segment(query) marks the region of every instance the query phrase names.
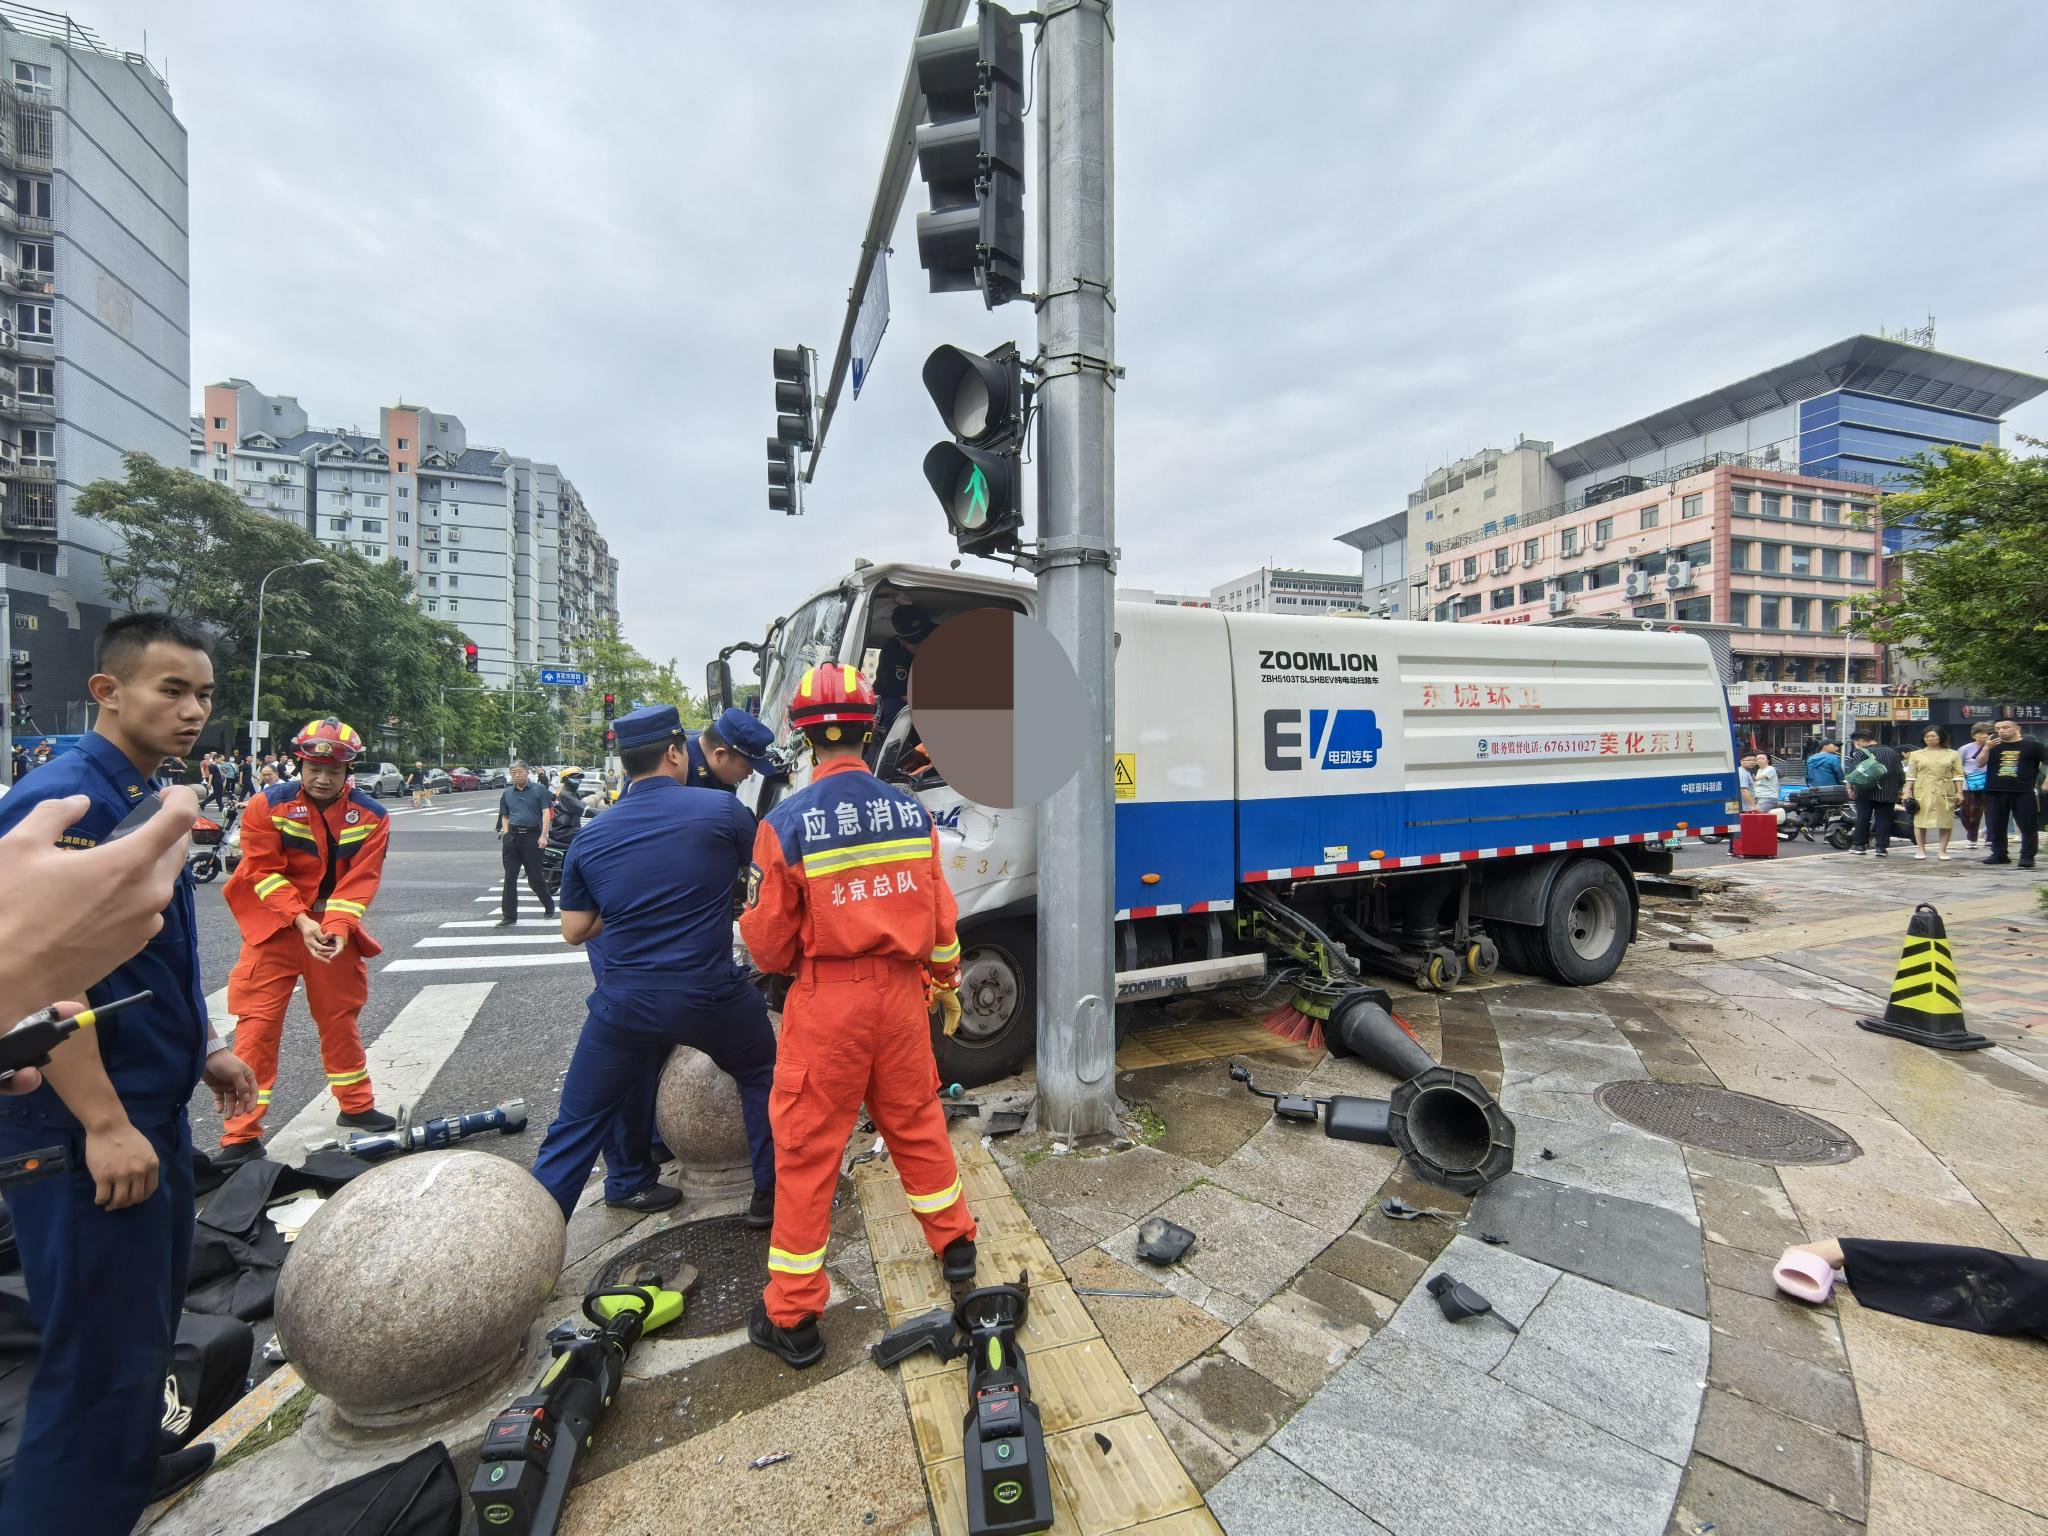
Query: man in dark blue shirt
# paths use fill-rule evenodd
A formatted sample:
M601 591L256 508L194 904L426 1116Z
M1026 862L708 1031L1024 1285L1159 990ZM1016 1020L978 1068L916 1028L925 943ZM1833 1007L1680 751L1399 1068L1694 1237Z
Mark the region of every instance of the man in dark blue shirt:
M530 779L526 764L517 761L511 766L510 785L502 791L496 825L500 838L504 880L500 926L513 926L517 915L517 881L522 867L528 882L546 917L553 918L556 908L546 883L541 847L547 839L553 818L553 794Z
M563 938L576 945L602 935L602 974L588 1000L588 1016L562 1088L560 1107L536 1158L532 1173L570 1214L600 1150L606 1158L605 1198L610 1204L648 1213L678 1203L680 1191L661 1184L648 1157L654 1088L671 1049L682 1044L702 1051L739 1086L756 1188L748 1222L764 1229L772 1219L774 1160L767 1105L776 1049L764 1002L734 958L732 925L736 890L750 863L755 822L731 795L686 787L689 761L676 709L655 705L614 721L617 746L631 783L617 804L582 830L567 852L560 887Z
M756 717L737 707L729 707L700 732L690 734L685 738L689 772L685 782L692 787L734 791L754 773L770 778L781 776L784 770L768 753L774 734Z
M11 1477L0 1499L0 1531L124 1536L153 1493L165 1375L186 1285L194 1218L193 1163L186 1103L203 1077L225 1111L253 1109L256 1090L245 1066L211 1037L200 979L190 876L181 876L159 932L143 949L86 994L91 1006L147 990L153 999L74 1035L54 1051L36 1092L0 1100L0 1157L60 1144L69 1156L66 1172L10 1188L7 1201L42 1350ZM203 632L184 619L140 613L111 622L102 634L89 689L98 707L95 729L0 800L0 835L44 801L84 794L90 806L60 839L62 847L95 848L158 790L150 774L167 758L188 753L210 714L214 675Z

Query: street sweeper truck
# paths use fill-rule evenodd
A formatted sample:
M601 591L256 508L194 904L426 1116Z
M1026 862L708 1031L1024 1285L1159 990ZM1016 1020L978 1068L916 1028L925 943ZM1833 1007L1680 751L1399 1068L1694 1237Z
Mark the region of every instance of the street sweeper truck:
M1255 614L1118 603L1113 774L1118 1003L1262 981L1312 1019L1368 971L1443 991L1502 966L1578 986L1606 981L1636 933L1636 872L1663 873L1686 837L1733 827L1740 809L1724 689L1704 640L1687 634ZM869 747L872 767L918 794L933 819L961 915L963 1025L936 1043L943 1079L975 1085L1012 1072L1032 1058L1036 1023L1036 809L979 806L945 784L918 752L913 698ZM743 784L741 798L760 814L808 779L809 764L785 718L788 698L808 666L839 661L873 673L897 608L912 604L936 624L979 607L1034 612L1033 586L964 572L867 561L772 624L760 648L760 716L788 752L790 777ZM721 658L708 669L713 704L731 699L730 666ZM1061 721L1017 722L1017 730L1060 730Z

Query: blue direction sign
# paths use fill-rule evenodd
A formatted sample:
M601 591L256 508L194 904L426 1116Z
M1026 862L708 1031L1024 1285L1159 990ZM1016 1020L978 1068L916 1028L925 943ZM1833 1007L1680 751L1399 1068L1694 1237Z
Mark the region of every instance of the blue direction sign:
M586 674L579 670L552 668L542 668L539 675L541 684L548 686L573 687L581 687L586 685Z

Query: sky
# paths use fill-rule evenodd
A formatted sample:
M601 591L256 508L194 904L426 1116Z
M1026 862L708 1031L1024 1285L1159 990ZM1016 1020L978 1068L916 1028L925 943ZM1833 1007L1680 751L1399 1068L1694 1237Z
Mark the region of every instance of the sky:
M2048 374L2048 102L2021 62L2048 52L2048 8L2028 0L1951 5L1335 3L1258 7L1218 0L1123 0L1115 7L1117 414L1118 585L1204 592L1263 563L1356 570L1336 534L1400 505L1434 465L1526 434L1566 444L1859 332L1936 321L1943 351ZM893 318L861 399L843 401L801 519L767 509L764 442L773 424L772 347L834 349L918 10L915 0L609 0L603 6L462 0L420 5L82 0L75 15L165 69L190 140L193 391L232 374L300 399L316 425L370 425L397 398L461 416L473 441L558 463L583 493L619 562L622 627L640 650L696 673L721 644L752 637L861 557L946 562L955 553L920 463L942 431L918 373L934 345L1033 344L1031 308L927 291L913 232L925 191L913 178L889 263ZM2018 410L2008 428L2048 438L2048 400Z

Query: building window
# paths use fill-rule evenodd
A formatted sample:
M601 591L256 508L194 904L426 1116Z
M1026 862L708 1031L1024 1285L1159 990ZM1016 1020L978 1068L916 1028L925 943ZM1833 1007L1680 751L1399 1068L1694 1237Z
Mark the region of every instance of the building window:
M1741 627L1748 627L1751 595L1744 593L1736 593L1730 595L1728 622Z
M426 603L427 611L432 612L438 612L439 606L438 599L429 598Z
M1541 602L1544 598L1544 581L1538 580L1520 584L1519 601L1525 604Z
M1731 492L1731 505L1733 513L1737 515L1747 515L1751 512L1752 500L1750 491L1746 489L1737 489Z
M427 583L430 588L434 589L438 589L439 585L439 576L431 573L427 578Z
M1829 631L1839 632L1842 622L1843 603L1837 601L1828 601L1823 604L1822 610L1823 628Z
M1759 604L1761 612L1760 627L1767 630L1776 630L1781 628L1781 599L1774 596L1762 596Z
M1492 560L1492 570L1497 574L1507 570L1511 562L1512 557L1509 549L1504 546L1494 550Z
M55 576L57 572L55 551L33 550L23 549L18 552L17 561L20 568Z
M337 532L345 532L349 521L344 517L332 517L330 521L330 531Z
M1712 622L1712 601L1710 597L1696 597L1680 600L1675 606L1673 617L1677 622Z
M227 482L229 478L229 474L226 468L216 467L213 472L216 481Z
M455 611L459 611L459 600L451 598L448 605L451 612Z
M405 461L398 461L395 466L395 472L399 474L406 474L408 467Z
M1461 569L1461 579L1469 581L1476 578L1478 570L1478 560L1476 556L1468 556L1463 559Z
M1639 529L1644 530L1656 529L1659 525L1660 521L1661 508L1655 505L1649 505L1641 509Z
M384 531L382 520L363 519L362 524L362 530L367 533L381 535Z
M1455 606L1457 617L1464 618L1477 616L1480 611L1480 600L1476 594L1458 600Z
M1813 498L1806 496L1793 496L1792 501L1792 515L1795 520L1813 521Z
M447 578L447 585L452 588L459 585L459 575L451 573Z
M1580 542L1580 531L1576 528L1561 530L1561 554L1566 557L1576 556L1579 552Z
M1489 595L1489 607L1496 610L1514 606L1516 600L1515 589L1511 586L1494 589Z
M52 74L48 66L16 61L13 67L15 88L20 92L48 95L52 88Z
M52 218L52 184L48 180L26 177L17 177L15 182L16 196L15 201L18 214L24 217L33 217L47 220Z
M459 563L460 552L452 549L447 552L447 560L449 564L454 564Z
M428 554L428 563L436 565L440 563L439 551L430 551Z
M1522 547L1522 553L1525 560L1534 561L1540 557L1541 543L1540 537L1524 540Z
M1437 566L1436 583L1438 587L1448 587L1451 582L1451 567L1447 562ZM1226 598L1226 602L1232 599Z
M1850 579L1855 580L1868 580L1870 572L1870 555L1862 552L1852 552L1850 556Z
M381 495L375 494L366 494L365 501L366 507L381 507L383 499Z
M399 548L410 548L409 536L405 535L399 535L397 542Z
M1779 493L1763 492L1760 496L1761 506L1761 515L1766 518L1782 518L1783 514L1782 504L1783 498Z
M52 308L48 304L17 303L15 310L16 330L23 338L50 339L53 331Z
M212 420L213 430L222 431L226 430L227 423L225 418L216 416Z
M20 453L24 465L39 467L54 467L54 431L47 429L22 429L19 434Z
M409 500L411 493L410 487L406 486L398 486L396 496L401 500Z
M1630 617L1638 619L1663 619L1667 617L1667 609L1665 604L1635 605L1630 609Z
M1603 542L1612 538L1614 531L1614 520L1612 516L1599 519L1595 522L1593 529L1593 537L1596 542Z
M1781 571L1783 546L1765 543L1761 547L1761 570L1766 573L1777 573Z
M1620 566L1618 562L1610 562L1593 568L1586 573L1586 586L1588 590L1596 590L1600 588L1618 585L1620 581Z
M382 558L384 552L382 548L377 546L370 546L366 548L366 553L372 558Z
M1686 561L1698 568L1705 568L1711 563L1712 545L1711 540L1704 540L1672 551L1672 558Z
M411 445L409 439L401 437L396 440L396 447L398 451L408 451Z
M1739 572L1749 570L1753 554L1754 545L1749 540L1733 540L1730 545L1731 563L1732 569Z
M1793 576L1810 577L1813 573L1813 550L1805 547L1789 547L1789 565L1788 574Z
M1840 551L1835 549L1822 549L1821 554L1821 573L1823 577L1840 579Z

